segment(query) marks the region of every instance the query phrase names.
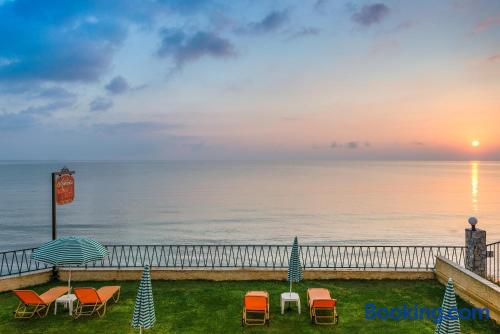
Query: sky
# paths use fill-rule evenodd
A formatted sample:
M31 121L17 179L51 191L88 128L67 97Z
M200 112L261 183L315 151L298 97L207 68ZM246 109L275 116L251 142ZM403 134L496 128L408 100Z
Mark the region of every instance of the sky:
M98 160L341 159L490 160L500 160L500 0L411 1L338 1L330 0L292 1L126 0L112 1L0 0L0 160ZM472 148L473 139L481 143Z

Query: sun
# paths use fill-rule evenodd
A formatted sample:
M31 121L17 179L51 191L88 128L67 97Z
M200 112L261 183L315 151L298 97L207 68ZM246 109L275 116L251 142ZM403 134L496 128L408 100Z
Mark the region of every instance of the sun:
M471 143L472 147L479 147L480 145L480 141L478 140L473 140Z

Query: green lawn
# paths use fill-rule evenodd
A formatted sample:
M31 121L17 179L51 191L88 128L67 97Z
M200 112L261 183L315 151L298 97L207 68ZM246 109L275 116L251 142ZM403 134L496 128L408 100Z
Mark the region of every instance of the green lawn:
M280 315L279 294L287 290L287 282L269 281L224 282L196 281L153 281L153 292L155 300L157 322L154 328L145 333L201 333L205 334L220 333L331 333L433 333L435 326L431 321L399 321L365 320L365 303L372 302L379 306L395 307L403 304L436 307L441 305L444 287L435 281L307 281L297 284L294 290L300 293L303 311L300 318L294 309L284 315ZM138 282L119 282L122 287L122 294L119 302L110 306L106 315L101 319L96 317L73 320L62 307L55 317L52 310L45 319L14 320L13 314L17 301L12 293L0 293L0 333L38 333L42 334L57 333L71 334L84 333L137 333L130 326L131 318ZM338 300L338 310L340 317L340 324L336 326L319 326L311 324L307 312L305 291L309 287L324 287L330 289L332 296ZM270 292L271 312L271 322L269 327L254 327L242 329L241 322L242 297L247 290L266 290ZM461 321L462 333L500 333L500 327L492 321ZM76 282L74 286L103 286L103 282ZM42 292L52 285L45 285L34 288L37 292ZM463 301L459 300L459 307L467 306ZM114 286L117 282L108 282Z

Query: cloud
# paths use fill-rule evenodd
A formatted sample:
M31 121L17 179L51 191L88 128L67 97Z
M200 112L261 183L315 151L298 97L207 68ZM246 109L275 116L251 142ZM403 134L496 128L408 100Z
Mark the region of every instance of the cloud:
M112 100L108 98L102 97L98 97L91 101L89 105L90 107L90 111L94 112L101 111L105 111L111 108L114 104Z
M104 19L100 20L91 18L90 13L98 10L88 2L65 2L49 1L42 4L38 1L20 0L4 3L0 8L0 58L8 61L3 61L0 67L0 80L85 81L94 81L98 79L110 64L113 53L126 37L126 26L122 21L109 15Z
M275 31L283 26L289 19L289 10L285 10L281 11L273 11L264 17L261 21L255 22L250 23L243 27L237 30L237 32L244 33L256 34L267 33Z
M0 130L7 131L22 130L20 129L28 128L34 125L35 121L32 115L27 114L23 113L7 113L3 114L0 114Z
M366 148L370 148L371 147L371 143L367 141L362 142L358 141L351 141L343 143L333 141L330 145L330 149L350 149L352 150L360 148L362 146Z
M389 14L390 10L385 4L381 3L374 3L376 4L365 5L358 11L354 13L351 17L352 21L362 26L370 26L377 23L380 23L384 17L385 17Z
M178 128L181 126L177 124L164 123L145 121L140 121L138 122L130 122L108 123L98 123L93 125L93 129L99 132L110 133L114 134L121 133L136 133L162 130Z
M66 100L71 99L76 99L76 94L70 92L64 88L55 86L54 87L40 88L33 96L33 98L50 99L62 99Z
M207 0L154 0L150 1L136 0L104 1L62 1L50 0L46 1L32 0L0 1L0 81L77 82L95 82L107 73L117 50L121 47L128 35L129 29L134 26L151 29L159 18L173 13L182 15L194 13L211 6L218 6Z
M28 100L37 99L50 99L54 100L69 99L76 99L77 94L71 92L64 88L59 86L54 86L42 85L36 82L27 82L14 81L10 82L0 82L0 95L19 95Z
M476 34L486 30L495 26L500 25L500 15L496 16L493 16L487 17L478 23L475 27L473 31Z
M350 149L357 149L359 145L359 142L355 141L347 142L345 146Z
M214 33L205 31L198 31L192 34L188 34L179 29L162 29L160 33L162 38L160 47L156 54L160 57L172 57L177 67L181 68L184 64L195 61L205 56L210 56L216 58L227 58L235 55L234 47L230 41L221 37Z
M105 87L105 88L109 93L117 95L125 92L130 88L128 82L121 76L117 76L111 80Z
M391 56L392 55L400 48L400 43L394 40L387 40L378 43L374 45L369 49L369 53L373 55Z
M39 119L50 116L53 112L74 107L76 100L76 96L72 95L66 95L49 103L28 107L16 113L8 113L0 114L0 130L17 130L31 127L36 125Z
M58 110L71 107L75 104L73 99L69 99L67 100L61 100L38 106L32 106L25 109L20 112L21 114L32 115L46 115Z
M210 2L207 0L164 0L163 2L172 10L177 12L181 14L191 14L197 12L201 9L205 8Z
M311 36L319 35L320 33L320 29L313 27L304 27L300 29L290 33L289 37L287 38L290 40L296 39L304 37Z
M313 6L314 10L321 14L325 13L326 10L328 6L330 1L328 0L316 0Z
M194 143L189 143L183 144L183 146L194 152L198 152L203 150L207 148L207 146L205 142L198 142Z
M414 26L414 22L409 20L405 21L404 21L396 25L396 26L387 32L391 33L395 33L410 29Z
M152 27L157 18L168 13L187 13L199 8L207 1L196 0L162 0L152 1L132 0L110 1L61 1L17 0L1 2L0 9L0 80L83 82L94 82L104 75L109 68L116 50L122 45L128 34L129 27L136 25L140 27Z
M484 62L487 63L492 63L500 61L500 53L499 53L492 55L484 59Z

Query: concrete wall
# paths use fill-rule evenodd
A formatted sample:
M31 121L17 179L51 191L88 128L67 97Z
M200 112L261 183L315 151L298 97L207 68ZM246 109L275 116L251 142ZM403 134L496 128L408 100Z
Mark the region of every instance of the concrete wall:
M50 281L51 277L51 270L47 271L33 273L29 273L23 274L19 276L11 276L0 278L0 292L10 291L16 289L20 289L37 285L46 283Z
M500 287L472 272L443 257L437 257L435 271L436 277L441 283L446 284L450 276L453 280L456 293L464 300L475 307L483 308L487 307L490 311L490 317L500 324Z
M215 281L234 280L286 280L287 276L287 270L251 269L227 269L223 270L219 269L213 270L201 269L197 270L189 269L180 270L170 269L158 269L152 268L151 275L153 280L211 280ZM333 279L358 279L373 280L390 279L411 280L434 279L434 272L410 271L394 271L368 270L364 271L356 270L306 270L304 273L304 278L310 280ZM139 280L142 273L142 269L89 269L85 270L72 270L72 280L77 281L97 281L120 280ZM60 270L60 278L66 281L68 278L68 271Z

